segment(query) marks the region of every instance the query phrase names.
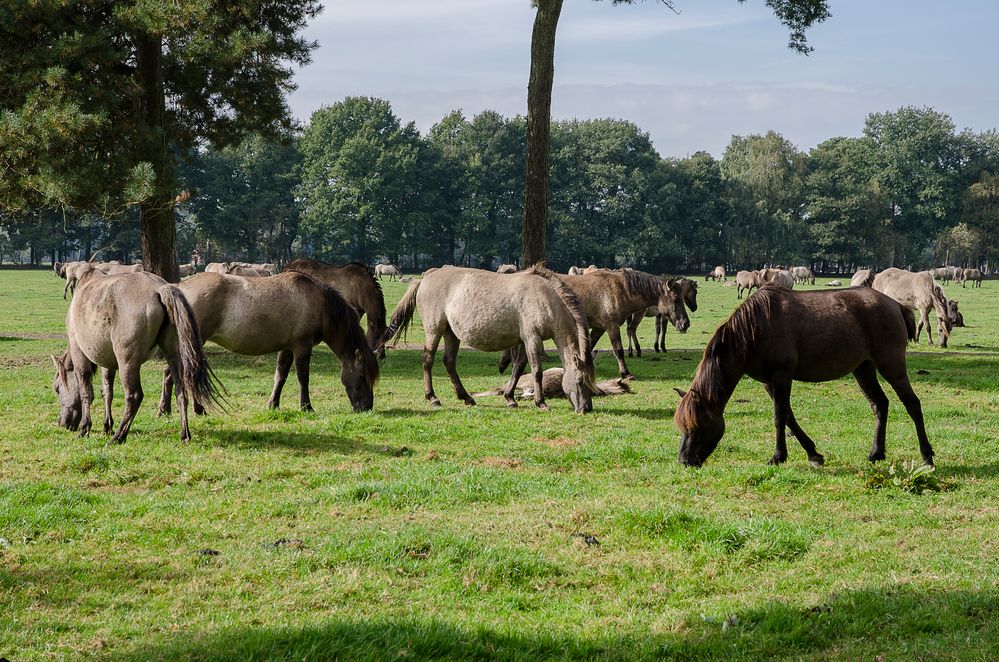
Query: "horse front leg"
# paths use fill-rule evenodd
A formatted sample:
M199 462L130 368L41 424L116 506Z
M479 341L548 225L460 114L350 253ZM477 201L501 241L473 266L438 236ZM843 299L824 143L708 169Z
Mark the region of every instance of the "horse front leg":
M878 381L874 364L869 361L860 365L853 373L858 385L868 400L876 419L876 426L871 450L868 457L870 462L884 460L886 456L885 448L886 426L889 407L889 401Z
M790 380L781 379L772 381L769 385L768 391L773 399L774 407L774 420L776 431L775 453L768 464L777 465L784 463L787 459L786 432L790 409L790 393L791 389Z
M102 396L104 407L104 434L108 435L112 433L113 427L112 405L113 399L113 388L116 369L102 368L101 367L102 385Z
M824 465L824 456L818 453L814 441L805 433L796 420L793 410L788 399L788 412L786 425L790 430L806 453L809 461L811 465L817 468ZM772 388L769 384L764 384L765 389L772 399L774 399Z
M426 399L432 407L440 407L441 404L434 391L432 381L432 371L435 355L442 335L425 329L426 338L423 353L423 378L425 394Z
M171 414L171 402L173 390L173 382L171 369L168 365L164 370L163 374L161 392L161 396L158 407L158 416L168 415Z
M294 361L296 372L300 387L300 410L308 412L313 411L310 398L309 389L310 367L312 347L299 348L294 351Z
M184 389L181 381L177 390L177 400L180 417L181 432L180 437L182 443L188 443L191 438L189 429L188 408L188 395L186 390ZM167 356L168 364L168 371L174 374L181 375L183 368L179 353L175 350Z
M535 385L535 391L533 397L534 402L537 407L543 411L549 411L549 406L545 403L543 383L543 362L544 352L543 341L540 337L524 345L527 358L531 365L532 373Z
M882 376L888 381L899 398L913 422L916 428L920 451L924 464L933 465L935 453L927 437L920 401L913 391L906 372L904 354L898 359L888 366L880 364L877 367Z
M510 352L513 358L511 373L511 378L503 392L507 406L513 408L519 407L516 398L516 391L519 380L522 375L527 364L526 352L522 343L513 348L506 351Z
M70 354L76 376L78 392L81 399L81 417L78 436L82 438L88 436L92 427L91 410L93 395L92 377L95 366L79 349L71 345Z
M474 406L476 402L464 387L456 368L456 363L460 341L454 333L452 329L449 327L444 330L444 347L443 362L447 373L451 380L455 390L457 397L469 406Z
M279 351L277 359L274 377L274 383L271 395L268 402L268 409L278 409L280 405L280 399L284 384L285 384L294 360L294 353L290 350L286 349Z
M655 350L657 353L661 352L665 353L665 336L668 323L663 314L657 313L655 317Z
M611 324L607 329L607 333L611 343L613 352L618 364L621 378L627 380L636 380L635 376L629 371L625 363L624 358L623 346L621 340L619 325Z

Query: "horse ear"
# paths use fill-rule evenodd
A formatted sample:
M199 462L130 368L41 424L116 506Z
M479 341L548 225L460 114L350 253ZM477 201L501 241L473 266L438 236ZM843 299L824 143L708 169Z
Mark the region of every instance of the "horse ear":
M674 391L678 394L681 399L686 395L686 391L682 390L682 389L674 387Z
M362 361L363 359L363 355L360 349L356 349L355 352L355 360L358 361Z

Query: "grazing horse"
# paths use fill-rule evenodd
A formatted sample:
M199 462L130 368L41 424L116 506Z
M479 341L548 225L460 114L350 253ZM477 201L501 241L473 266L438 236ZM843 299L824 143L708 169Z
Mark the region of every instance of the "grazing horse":
M560 367L548 368L543 373L542 387L544 398L563 398L567 397L562 385L565 369ZM596 387L593 397L599 397L632 393L631 388L625 380L619 378L596 382ZM515 388L521 392L517 397L521 399L532 399L535 391L535 383L533 375L525 374L520 377ZM506 392L507 384L491 390L472 394L475 398L501 395Z
M892 387L915 424L921 456L926 464L932 464L934 453L926 435L920 401L911 388L906 371L906 346L915 336L915 322L912 310L871 288L848 288L843 290L795 292L767 284L735 311L717 330L708 344L688 392L677 389L682 398L673 418L681 433L679 459L684 465L701 466L717 445L726 430L723 415L727 403L744 374L762 383L775 404L776 448L770 464L782 464L787 458L785 428L790 429L814 466L822 466L824 459L796 420L790 404L792 381L821 382L838 379L852 373L874 412L877 422L869 461L885 459L885 432L889 402L878 380L878 372Z
M284 271L297 271L307 274L327 286L335 288L354 309L359 316L366 316L367 338L370 346L379 358L385 358L384 337L387 326L386 319L386 307L383 292L379 282L365 265L359 262L352 262L341 265L334 265L310 258L299 258L285 265Z
M850 286L854 287L857 286L870 287L873 283L875 276L875 271L868 269L860 269L852 276Z
M981 287L982 283L982 273L980 269L976 268L971 268L962 270L962 288L964 288L967 281L973 281L973 287Z
M790 271L795 283L802 284L815 284L815 277L811 269L806 266L798 266L790 268Z
M935 284L931 273L924 271L915 273L895 268L889 268L877 274L872 283L874 289L884 293L903 304L919 311L920 317L916 330L915 339L917 343L921 332L925 326L929 345L934 345L929 320L929 311L932 307L936 314L938 330L942 347L946 348L952 327L948 313L948 304L943 289Z
M390 281L394 280L401 276L402 274L401 270L396 266L391 264L379 264L374 266L374 275L380 280L382 275L387 275Z
M278 409L282 389L294 361L300 387L301 410L312 411L309 393L309 371L313 347L324 341L341 362L341 382L355 411L366 411L373 407L373 388L379 374L378 363L361 330L356 313L337 291L301 272L285 272L273 277L242 277L203 272L178 285L190 302L204 338L238 354L253 356L278 353L273 390L267 406ZM171 370L165 372L160 407L161 413L170 412ZM201 410L195 401L196 413Z
M724 282L727 281L726 272L724 266L719 265L706 274L705 281L710 279L714 281L720 280Z
M753 288L760 288L764 284L758 271L751 271L739 270L736 275L737 299L741 299L744 289L747 293L747 296L752 293Z
M114 375L119 370L125 394L126 407L120 424L110 441L123 444L143 398L140 376L141 365L158 349L166 359L170 369L179 379L178 399L182 442L190 439L187 414L187 398L203 402L218 401L218 392L202 347L200 331L191 307L179 288L152 274L142 273L108 276L89 266L78 275L79 283L67 316L68 351L60 358L52 357L56 370L54 388L61 404L60 425L71 430L79 428L81 437L89 434L91 428L92 376L96 366L101 366L104 407L104 432L109 435L113 428L112 406Z
M519 351L504 395L508 406L517 407L514 390L528 360L536 383L543 383L542 367L543 341L553 338L565 369L562 381L563 388L577 413L590 412L595 387L587 324L582 308L572 290L553 272L537 266L512 274L502 275L483 270L447 266L425 272L423 280L410 285L393 314L386 337L390 339L405 334L418 307L425 331L423 370L425 396L432 407L441 406L432 386L432 367L440 339L444 339L444 364L458 397L469 406L476 402L462 384L456 369L457 354L461 341L482 351L498 351L516 347ZM535 390L534 401L537 407L547 411L543 390Z
M638 338L637 332L642 320L646 317L655 317L655 334L654 349L656 353L665 352L665 335L668 325L666 317L658 312L658 306L650 306L644 311L637 312L630 317L627 324L628 347L627 356L632 357L632 342L638 356L641 357L641 349ZM694 313L697 309L697 283L682 276L673 282L674 291L682 300L688 310Z
M772 282L782 287L789 289L793 289L795 282L793 275L787 270L779 268L765 268L758 271L761 283Z
M188 264L182 264L178 266L178 274L181 278L193 276L197 273L197 268L196 263L192 262Z
M496 272L502 274L508 274L517 272L517 267L512 264L503 264L498 266Z

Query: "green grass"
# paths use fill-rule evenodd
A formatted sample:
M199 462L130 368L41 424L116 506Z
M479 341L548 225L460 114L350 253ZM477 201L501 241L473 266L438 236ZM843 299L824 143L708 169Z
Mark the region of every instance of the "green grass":
M86 657L109 659L611 659L871 659L990 659L999 638L999 345L993 331L999 283L989 281L979 290L949 287L972 327L955 330L950 351L913 345L909 365L947 490L917 494L889 487L870 489L866 456L874 426L869 407L852 380L794 387L795 412L827 458L827 467L815 471L795 446L785 467L767 467L773 444L771 404L759 384L744 380L728 406L726 436L702 470L678 466L673 387L687 387L708 335L737 304L734 289L701 282L700 307L686 336L668 331L669 352L630 360L636 395L597 400L592 415L576 416L566 401L554 401L548 414L527 406L508 411L500 398L482 398L475 409L459 404L439 363L434 382L445 407L433 412L423 402L419 350L390 351L371 413L351 413L330 351L317 349L312 374L313 414L295 411L297 384L290 379L281 412L266 411L274 359L239 357L210 346L209 357L231 395L232 413L192 418L193 442L181 446L177 418L155 418L160 361L150 361L142 374L147 396L126 445L108 448L100 433L83 440L57 427L50 360L64 348L62 282L46 272L0 272L0 655L13 660ZM887 458L899 466L918 455L912 424L892 395ZM458 368L472 392L497 386L496 354L462 352ZM615 376L615 361L603 354L596 362L600 378ZM390 310L406 287L384 283ZM651 320L645 320L642 345L651 346Z

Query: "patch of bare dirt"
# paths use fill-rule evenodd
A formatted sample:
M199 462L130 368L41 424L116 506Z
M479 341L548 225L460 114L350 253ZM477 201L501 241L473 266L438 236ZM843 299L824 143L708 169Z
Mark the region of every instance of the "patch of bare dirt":
M515 458L492 457L491 456L482 458L476 462L476 464L493 468L515 469L522 465L522 461Z
M544 444L552 448L565 448L577 446L581 443L577 440L565 437L552 438L536 437L531 440L533 441Z

